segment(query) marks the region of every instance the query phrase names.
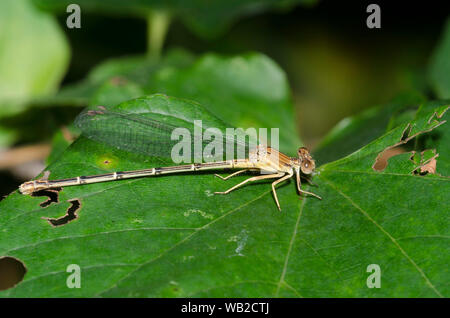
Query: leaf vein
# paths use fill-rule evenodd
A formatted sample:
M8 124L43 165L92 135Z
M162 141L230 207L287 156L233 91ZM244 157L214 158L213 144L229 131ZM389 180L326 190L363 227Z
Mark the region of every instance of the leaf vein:
M443 298L443 296L436 288L427 277L424 272L410 256L406 252L400 245L394 237L372 218L370 216L367 212L354 202L351 198L341 191L331 182L327 179L323 178L328 185L342 196L353 206L359 211L372 223L385 235L391 240L396 247L401 253L413 266L419 273L425 281L426 285L432 289L439 297Z
M156 256L143 263L123 277L117 281L112 285L108 288L101 292L95 295L98 297L103 294L117 287L118 284L126 279L139 270L144 266L150 264L163 256L168 253L172 250L190 240L194 235L207 228L212 224L213 224L227 216L254 202L260 199L271 192L271 190L264 192L260 195L249 201L227 212L197 229L192 233L181 240L163 252Z
M278 296L281 284L284 282L285 277L287 269L289 259L293 245L298 229L298 228L304 207L304 206L307 199L306 196L302 201L302 203L300 207L299 212L293 232L289 245L282 270L282 272L275 293L275 297L279 297Z

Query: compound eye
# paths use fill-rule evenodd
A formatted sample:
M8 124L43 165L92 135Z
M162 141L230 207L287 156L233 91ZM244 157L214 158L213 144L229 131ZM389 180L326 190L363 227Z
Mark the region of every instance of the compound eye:
M314 169L314 163L313 161L305 160L302 164L301 169L302 167L302 172L306 174L311 174Z

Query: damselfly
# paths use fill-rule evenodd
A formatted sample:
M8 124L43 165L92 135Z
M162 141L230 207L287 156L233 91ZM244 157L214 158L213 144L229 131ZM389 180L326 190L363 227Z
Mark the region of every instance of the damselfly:
M245 172L253 171L264 172L260 175L251 177L223 192L215 192L215 194L226 194L250 182L268 179L276 179L272 183L272 190L277 207L281 210L275 187L280 183L291 178L295 175L298 192L311 195L321 199L318 195L301 189L301 175L311 175L315 168L315 162L307 149L303 147L299 148L296 157L290 157L268 146L259 145L248 151L248 156L244 158L205 162L129 171L115 172L98 175L82 176L64 179L52 180L40 179L26 182L20 185L19 189L22 194L31 194L37 191L55 188L142 177L154 176L173 173L189 172L224 169L241 169L225 177L217 176L224 180ZM123 111L112 111L100 106L96 110L88 109L81 113L77 118L75 123L81 130L83 135L98 142L102 142L120 149L141 154L157 156L167 156L172 153L175 141L171 139L173 131L178 127L164 121L146 117L140 114ZM223 143L237 142L226 137Z

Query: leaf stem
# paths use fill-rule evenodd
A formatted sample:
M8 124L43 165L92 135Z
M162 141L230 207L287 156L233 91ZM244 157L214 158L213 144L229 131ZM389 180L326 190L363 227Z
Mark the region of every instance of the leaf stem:
M147 17L147 53L149 57L159 58L160 57L163 45L171 20L171 16L167 11L161 10L154 10L149 13Z

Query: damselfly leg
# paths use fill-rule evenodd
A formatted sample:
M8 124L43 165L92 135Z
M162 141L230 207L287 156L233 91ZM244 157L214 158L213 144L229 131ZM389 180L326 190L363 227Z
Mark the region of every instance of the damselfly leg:
M288 174L277 180L272 183L272 189L277 206L280 211L281 211L281 208L278 200L277 195L275 188L275 187L277 184L282 182L292 177L292 173L290 174Z
M215 176L221 178L222 180L226 180L232 177L248 171L251 169L242 169L244 170L240 170L233 173L225 177L220 176L219 174L215 174Z

